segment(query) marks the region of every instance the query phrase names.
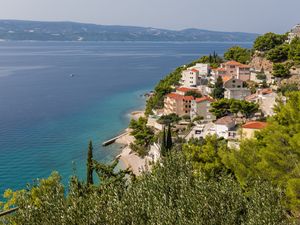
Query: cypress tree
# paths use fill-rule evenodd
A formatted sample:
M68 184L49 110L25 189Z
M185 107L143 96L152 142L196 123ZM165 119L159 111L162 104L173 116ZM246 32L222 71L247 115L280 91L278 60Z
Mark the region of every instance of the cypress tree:
M168 127L166 141L166 147L167 151L170 151L172 147L173 143L172 142L171 125L169 123Z
M93 149L92 140L91 142L90 140L88 149L87 164L87 184L88 186L93 184L94 183L93 180Z
M165 126L163 130L163 135L161 145L161 153L164 157L166 154L166 133Z
M223 87L223 81L221 77L219 75L216 81L214 89L213 88L212 94L213 98L218 99L224 98L224 93L225 89Z

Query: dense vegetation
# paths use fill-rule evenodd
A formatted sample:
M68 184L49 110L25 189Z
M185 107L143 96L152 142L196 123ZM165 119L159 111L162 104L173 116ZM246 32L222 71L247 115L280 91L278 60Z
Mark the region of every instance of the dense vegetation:
M228 99L224 99L224 98L219 100L212 103L211 102L211 107L212 107L210 111L218 118L229 115L236 115L240 113L247 118L248 118L254 115L259 109L259 105L255 103L249 102L244 100Z
M183 154L174 152L164 160L163 165L159 164L153 169L152 173L146 173L138 178L131 178L128 182L124 178L124 173L115 174L111 170L113 166L103 169L101 175L102 182L89 188L75 177L71 178L67 196L64 194L65 189L58 174L54 173L47 179L42 179L29 191L20 191L16 193L7 190L6 197L20 207L16 214L2 218L3 224L36 225L50 225L57 224L76 225L103 224L107 225L138 224L148 225L157 224L172 225L176 224L193 225L197 224L210 225L220 224L229 225L234 224L238 225L277 224L288 225L289 221L284 209L280 203L284 199L279 191L268 183L260 180L254 181L245 191L231 175L222 174L210 179L206 179L200 175L195 175L193 164ZM114 174L111 176L104 176L110 173Z
M143 157L143 156L147 155L149 145L153 142L154 138L154 131L148 126L147 125L147 118L143 117L141 117L137 120L132 119L129 126L132 129L131 134L135 139L134 143L131 144L130 148L139 154L139 155Z
M230 48L224 54L224 58L227 60L233 60L244 64L249 63L249 62L251 58L251 50L244 48L243 48L239 46L234 46Z
M271 33L267 33L263 35L258 37L255 41L254 44L254 49L260 51L265 52L275 48L275 47L283 44L287 38L287 35L282 35Z
M274 184L275 186L283 188L288 199L287 204L289 208L293 211L295 215L300 216L300 141L300 92L291 92L287 95L289 100L285 106L283 101L279 103L275 110L277 115L271 118L270 119L268 125L262 132L256 134L256 139L247 140L242 142L239 151L233 151L226 161L227 167L232 170L240 183L244 186L248 184L253 178L258 177L268 180Z

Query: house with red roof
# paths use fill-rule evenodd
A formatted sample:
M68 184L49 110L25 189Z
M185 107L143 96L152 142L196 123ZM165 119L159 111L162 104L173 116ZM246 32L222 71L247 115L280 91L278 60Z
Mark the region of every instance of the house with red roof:
M216 118L210 111L211 107L211 103L215 100L210 97L206 96L199 98L197 98L191 101L191 108L190 115L192 119L196 118L197 117L201 117L204 119L202 120L211 121L216 119Z
M171 93L167 95L164 100L164 114L166 115L174 113L178 115L179 116L190 115L191 107L191 101L195 99L194 98L193 96L186 96L176 93Z
M231 75L229 76L235 77L238 79L243 80L241 81L246 81L250 80L251 73L250 70L250 66L240 63L236 61L229 61L221 64L221 69L225 70L226 71L226 75Z
M267 123L266 122L256 121L250 121L246 123L242 126L242 139L250 139L255 137L255 132L259 131L267 127Z

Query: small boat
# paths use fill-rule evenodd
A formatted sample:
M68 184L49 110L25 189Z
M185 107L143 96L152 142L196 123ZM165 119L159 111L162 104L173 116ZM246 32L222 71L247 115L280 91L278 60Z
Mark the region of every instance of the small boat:
M74 77L75 75L74 74L70 74L70 77Z

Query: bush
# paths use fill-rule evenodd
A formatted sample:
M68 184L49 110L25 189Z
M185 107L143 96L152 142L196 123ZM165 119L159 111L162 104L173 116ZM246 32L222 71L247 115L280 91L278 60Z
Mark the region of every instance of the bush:
M290 48L288 44L282 44L284 45L277 46L269 51L268 52L266 56L266 58L272 62L278 63L279 62L283 62L287 60L289 55L289 52Z
M286 65L279 63L275 63L273 66L273 73L272 71L273 76L277 77L278 78L286 78L290 76L289 66L288 68Z
M281 85L280 89L278 91L284 95L288 94L287 93L295 91L299 91L299 89L298 84L294 83L290 84L287 84Z

